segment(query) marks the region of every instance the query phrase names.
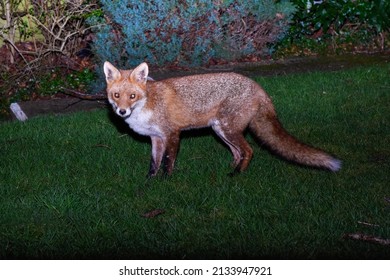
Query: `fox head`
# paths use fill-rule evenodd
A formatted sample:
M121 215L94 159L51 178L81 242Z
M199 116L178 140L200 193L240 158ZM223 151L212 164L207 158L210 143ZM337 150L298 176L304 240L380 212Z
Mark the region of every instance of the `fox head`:
M126 118L130 116L133 110L144 102L146 97L145 93L146 87L146 83L148 79L148 66L145 62L141 64L133 70L119 70L112 65L111 63L106 61L104 64L104 72L106 77L107 87L107 96L109 101L117 115Z

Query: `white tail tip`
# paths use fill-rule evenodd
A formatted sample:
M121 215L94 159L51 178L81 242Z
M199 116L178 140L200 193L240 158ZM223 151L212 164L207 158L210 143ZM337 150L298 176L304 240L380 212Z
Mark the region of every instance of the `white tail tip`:
M327 166L331 171L336 172L340 170L342 165L342 161L338 160L339 159L332 158L329 162L328 166Z

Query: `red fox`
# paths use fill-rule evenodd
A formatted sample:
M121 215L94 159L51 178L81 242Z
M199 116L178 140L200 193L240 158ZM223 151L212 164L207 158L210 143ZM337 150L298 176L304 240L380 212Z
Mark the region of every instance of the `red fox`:
M141 64L133 70L119 70L110 63L105 61L104 68L107 85L107 93L108 99L114 110L135 132L151 137L152 155L148 177L156 176L164 158L165 164L165 172L168 176L172 173L178 150L181 131L196 128L211 127L230 149L234 159L233 163L234 173L245 171L254 153L244 137L244 130L248 127L258 139L267 145L271 150L288 160L304 165L336 171L341 168L341 161L320 150L301 143L287 132L279 122L273 105L269 96L255 81L236 73L218 73L197 75L154 81L148 77L149 69L146 63Z

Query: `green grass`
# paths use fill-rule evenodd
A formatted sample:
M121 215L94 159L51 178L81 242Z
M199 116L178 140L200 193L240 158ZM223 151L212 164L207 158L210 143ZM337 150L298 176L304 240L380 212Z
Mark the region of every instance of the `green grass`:
M343 168L338 174L296 166L274 156L257 145L249 134L248 140L254 148L254 157L248 170L232 179L228 177L232 157L228 149L215 139L212 134L197 131L183 135L176 169L170 178L144 179L149 167L150 147L148 139L136 136L106 110L62 116L43 116L21 123L0 123L0 258L103 258L223 258L275 258L279 259L354 258L390 258L389 248L374 244L343 239L343 234L359 232L384 238L390 238L389 170L390 64L330 73L316 73L257 79L271 95L283 124L295 136L305 142L329 151L343 160ZM164 209L164 213L153 218L141 217L145 213L156 209ZM367 226L358 222L372 223L379 226Z

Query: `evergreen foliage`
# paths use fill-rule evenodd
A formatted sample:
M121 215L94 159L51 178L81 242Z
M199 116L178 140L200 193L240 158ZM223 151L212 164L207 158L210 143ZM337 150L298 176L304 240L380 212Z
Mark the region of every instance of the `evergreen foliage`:
M291 27L288 34L281 44L282 49L289 46L296 52L294 46L299 46L317 51L322 48L326 51L331 50L338 52L344 50L350 51L359 50L359 48L367 49L371 51L376 50L384 50L389 44L390 18L390 0L326 0L291 0L297 9L292 20Z
M88 18L91 24L104 23L95 30L96 38L94 44L94 50L97 57L100 61L108 60L121 67L126 68L131 67L145 61L153 65L164 66L173 65L192 66L206 64L212 59L232 60L243 59L253 56L260 56L269 55L272 50L272 45L282 38L286 34L290 20L294 11L294 7L289 1L259 0L238 1L234 0L121 0L114 1L107 0L100 0L103 13L102 16Z

